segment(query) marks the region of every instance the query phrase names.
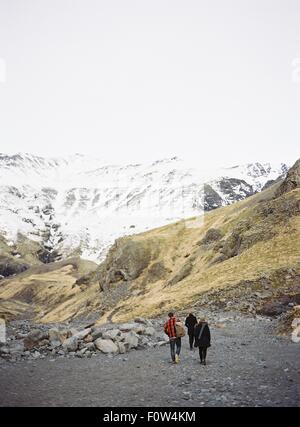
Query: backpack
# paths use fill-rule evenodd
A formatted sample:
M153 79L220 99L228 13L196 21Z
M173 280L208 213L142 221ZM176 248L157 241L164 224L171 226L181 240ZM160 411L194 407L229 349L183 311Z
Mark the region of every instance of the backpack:
M177 338L182 337L184 337L186 335L184 327L182 323L180 322L176 322L175 325L176 336Z

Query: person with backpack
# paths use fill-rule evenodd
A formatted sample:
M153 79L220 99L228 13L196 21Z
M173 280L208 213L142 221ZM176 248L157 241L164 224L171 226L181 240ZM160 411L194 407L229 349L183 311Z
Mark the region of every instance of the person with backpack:
M206 365L206 361L207 349L211 344L211 337L210 330L208 324L205 319L206 318L201 318L199 322L196 326L194 331L195 341L195 347L199 347L200 364Z
M194 314L190 312L185 321L185 326L187 327L188 333L189 338L190 350L193 350L194 338L195 337L194 332L195 325L198 323L196 316L192 315Z
M180 360L179 357L181 349L181 337L185 335L185 333L183 325L179 320L177 320L173 312L169 312L168 315L169 319L165 322L164 327L164 331L168 336L169 337L171 357L173 363L179 363Z

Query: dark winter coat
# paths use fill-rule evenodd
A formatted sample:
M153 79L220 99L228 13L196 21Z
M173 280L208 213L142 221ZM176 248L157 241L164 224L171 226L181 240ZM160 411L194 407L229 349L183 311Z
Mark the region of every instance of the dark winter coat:
M194 328L197 323L197 319L194 315L190 314L186 319L185 322L185 326L187 327L188 331L188 335L194 335Z
M199 322L197 326L196 326L194 330L195 342L195 347L204 347L206 348L210 346L210 339L211 341L210 330L208 324L205 322ZM203 326L201 337L199 337L202 327Z

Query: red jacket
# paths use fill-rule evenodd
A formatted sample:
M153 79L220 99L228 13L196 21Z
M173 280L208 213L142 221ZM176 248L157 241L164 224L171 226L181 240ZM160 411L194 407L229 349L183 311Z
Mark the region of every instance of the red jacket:
M164 331L169 337L170 338L176 338L176 330L175 328L176 318L177 317L173 316L166 321L164 325Z

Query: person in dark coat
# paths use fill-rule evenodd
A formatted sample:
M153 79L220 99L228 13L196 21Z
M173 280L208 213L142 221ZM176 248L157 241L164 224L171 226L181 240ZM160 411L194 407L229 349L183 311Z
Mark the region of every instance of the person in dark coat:
M198 322L197 321L197 318L191 313L190 312L185 321L185 326L187 327L188 333L189 338L190 350L193 350L194 336L195 338L194 331L195 326Z
M196 326L194 331L195 339L195 347L198 347L199 349L200 363L206 365L206 362L207 348L210 347L211 337L210 330L208 324L205 320L204 318L201 318L199 322Z

